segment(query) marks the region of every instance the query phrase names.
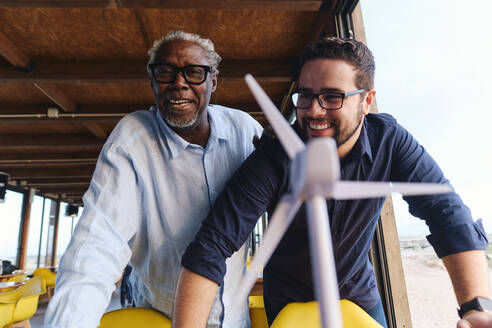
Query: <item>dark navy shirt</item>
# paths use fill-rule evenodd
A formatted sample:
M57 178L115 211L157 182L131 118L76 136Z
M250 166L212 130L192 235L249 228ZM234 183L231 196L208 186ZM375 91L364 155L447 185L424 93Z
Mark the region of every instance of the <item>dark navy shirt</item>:
M261 214L266 211L271 215L283 193L289 192L289 160L277 139L263 136L257 148L236 172L217 199L215 204L192 243L188 247L182 259L183 267L221 284L226 270L225 259L242 246L249 236ZM425 150L393 117L387 114L368 114L365 119L360 136L353 148L341 161L341 180L427 182L448 183L437 164ZM367 311L376 305L379 299L374 273L368 254L379 216L385 198L341 200L327 200L336 263L340 297L354 301ZM301 208L263 272L264 301L269 323L287 303L310 301L314 299L305 208ZM439 257L467 250L485 249L488 243L480 220L474 223L469 210L456 193L438 195L403 197L408 202L410 214L425 220L431 233L427 238Z

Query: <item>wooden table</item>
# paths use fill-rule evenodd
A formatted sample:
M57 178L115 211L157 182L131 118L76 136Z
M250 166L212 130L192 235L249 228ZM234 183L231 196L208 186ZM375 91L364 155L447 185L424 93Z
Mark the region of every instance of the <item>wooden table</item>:
M6 281L12 277L16 275L14 274L8 274L4 275L0 275L0 282L2 282Z
M19 287L23 285L25 283L23 282L0 282L0 292L5 292Z
M262 278L258 278L251 290L249 295L252 296L256 296L263 295L263 280Z

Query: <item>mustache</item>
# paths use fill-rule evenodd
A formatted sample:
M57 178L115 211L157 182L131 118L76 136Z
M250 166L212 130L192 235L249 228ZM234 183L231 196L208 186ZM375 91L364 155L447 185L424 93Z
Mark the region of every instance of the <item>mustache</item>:
M331 126L337 126L339 125L337 120L333 119L323 118L316 118L304 117L301 123L302 127L306 127L310 122L320 123L321 124L325 123Z

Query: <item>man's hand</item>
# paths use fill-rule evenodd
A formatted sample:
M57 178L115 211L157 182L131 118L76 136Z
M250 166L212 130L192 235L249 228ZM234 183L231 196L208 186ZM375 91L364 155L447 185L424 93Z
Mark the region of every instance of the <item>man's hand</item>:
M266 125L264 128L262 136L265 135L272 138L277 138L275 133L273 129L270 125ZM260 141L260 137L259 137L256 135L255 135L252 140L253 144L255 147L256 149L258 146Z
M457 328L488 328L492 327L492 312L471 311L465 315L463 319L460 320L457 324Z

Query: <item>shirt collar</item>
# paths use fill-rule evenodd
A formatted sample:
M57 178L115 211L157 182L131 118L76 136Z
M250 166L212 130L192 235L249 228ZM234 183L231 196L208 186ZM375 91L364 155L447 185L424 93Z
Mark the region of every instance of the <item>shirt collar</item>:
M373 161L372 156L372 151L367 131L367 122L366 118L364 118L360 135L358 139L351 152L351 157L355 159L359 159L361 158L366 154L370 162L372 162Z
M220 105L208 105L208 112L209 120L211 128L211 134L209 140L209 144L211 139L215 141L217 140L230 140L231 136L232 127L230 122L226 122L223 115L219 115L218 111L222 110ZM208 149L208 143L207 146Z
M361 158L365 153L372 164L372 160L373 162L372 155L372 150L370 144L369 138L367 132L367 122L366 118L364 118L360 135L354 146L347 156L346 155L347 160L351 159L355 159L357 160ZM292 126L297 133L303 140L306 144L307 140L302 136L301 129L298 123L297 123Z
M160 110L156 106L152 106L149 110L154 112L161 130L166 138L166 141L170 151L171 158L178 157L187 147L200 147L190 143L177 134L165 121ZM230 126L228 129L221 116L217 115L216 109L210 108L207 108L211 131L206 147L206 151L212 149L218 142L218 140L226 140L230 138Z

